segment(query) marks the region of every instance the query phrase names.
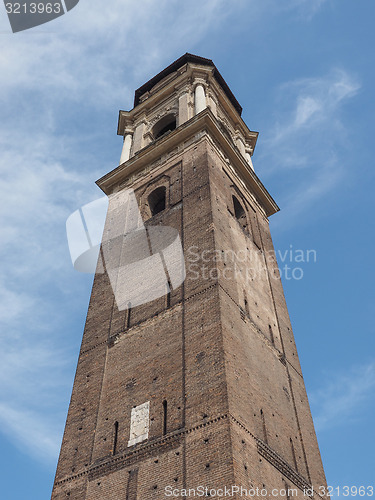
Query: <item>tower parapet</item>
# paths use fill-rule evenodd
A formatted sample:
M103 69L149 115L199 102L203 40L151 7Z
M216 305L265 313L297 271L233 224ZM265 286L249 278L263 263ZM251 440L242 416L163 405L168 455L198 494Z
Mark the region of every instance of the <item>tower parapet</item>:
M204 58L187 53L141 87L135 93L134 108L130 111L120 111L118 126L118 134L124 137L123 151L121 155L120 164L125 162L139 151L170 131L174 130L206 109L209 108L224 132L247 161L249 165L253 168L251 157L257 141L258 133L249 130L241 117L242 109L223 78L212 61Z

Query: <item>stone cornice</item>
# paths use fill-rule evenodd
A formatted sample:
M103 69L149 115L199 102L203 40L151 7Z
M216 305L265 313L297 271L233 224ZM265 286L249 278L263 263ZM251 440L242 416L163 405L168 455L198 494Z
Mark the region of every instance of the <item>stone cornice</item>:
M255 173L250 167L239 151L233 145L221 130L219 123L209 108L206 109L186 122L166 136L160 138L139 151L130 159L102 177L96 182L105 194L110 195L119 184L132 175L142 170L168 152L183 144L187 140L199 133L211 135L220 145L223 153L246 186L254 195L264 210L267 216L269 216L277 212L279 208Z
M177 73L181 74L186 71L189 66L193 65L200 68L208 68L214 75L221 87L223 91L227 96L238 113L241 116L242 108L233 94L222 76L211 59L204 58L190 53L186 53L181 57L164 69L135 91L134 107L138 106L140 102L144 100L144 96L148 96L167 82L171 74L173 75Z
M88 475L90 480L100 477L106 474L114 472L130 465L135 462L140 461L154 455L159 455L165 451L180 445L183 438L187 435L208 426L215 424L224 420L228 419L228 414L226 413L217 416L209 420L206 420L189 428L181 428L171 432L164 436L152 439L144 443L136 445L115 456L108 456L103 458L78 473L59 480L55 481L55 485L62 485L76 480Z
M152 456L159 456L164 452L168 451L181 445L183 439L187 435L203 428L217 423L221 421L229 419L241 428L254 439L258 453L268 461L273 466L305 493L311 490L311 484L300 474L295 470L274 450L268 446L265 442L258 438L241 422L231 413L227 412L186 429L184 428L178 429L166 435L146 442L131 448L116 456L110 456L104 457L87 468L76 474L66 477L55 482L56 486L63 485L78 480L84 476L88 476L88 480L91 481L106 475L130 466L134 463L144 460ZM306 496L313 497L308 492Z

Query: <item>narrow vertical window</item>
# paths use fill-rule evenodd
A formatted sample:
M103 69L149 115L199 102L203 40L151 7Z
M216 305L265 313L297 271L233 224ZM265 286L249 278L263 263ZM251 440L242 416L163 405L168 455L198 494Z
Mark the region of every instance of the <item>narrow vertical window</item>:
M117 450L118 433L119 423L116 421L114 425L114 434L113 445L113 449L112 454L115 455Z
M134 470L129 471L129 477L126 491L126 495L125 499L128 500L136 500L137 496L138 484L138 469L134 469Z
M165 399L163 402L163 435L166 435L167 433L167 402Z
M261 408L260 412L262 420L263 431L264 439L265 443L268 444L267 432L265 418L264 414L262 409Z
M290 437L290 441L292 452L293 460L295 468L296 471L298 472L297 460L296 459L295 450L293 442L291 438Z
M130 327L131 317L131 304L129 301L127 309L126 325L126 329L128 329Z
M286 500L290 500L290 491L289 484L284 480L283 480L285 487L285 495L283 495Z
M274 343L274 338L273 331L271 325L269 325L269 331L270 339L273 345L274 345L275 341Z
M167 308L170 308L171 302L171 285L170 281L168 281L167 288L167 295L166 299L167 303Z

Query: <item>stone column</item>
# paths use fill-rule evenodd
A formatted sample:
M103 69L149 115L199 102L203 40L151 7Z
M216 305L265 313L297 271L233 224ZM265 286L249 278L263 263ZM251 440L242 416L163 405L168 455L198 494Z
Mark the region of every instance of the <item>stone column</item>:
M204 110L207 106L206 101L206 96L204 87L202 84L198 84L195 89L195 114L197 114Z
M248 152L246 152L246 159L248 163L252 169L253 171L254 169L250 153Z
M132 134L128 133L124 136L124 139L122 151L120 160L120 164L124 163L125 162L130 158L130 154L132 143Z

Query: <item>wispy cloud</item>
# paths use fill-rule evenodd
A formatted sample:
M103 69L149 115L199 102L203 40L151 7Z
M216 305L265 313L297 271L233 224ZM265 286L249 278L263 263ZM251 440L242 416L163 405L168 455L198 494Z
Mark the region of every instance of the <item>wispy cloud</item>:
M343 116L344 105L359 92L361 86L357 78L344 69L335 68L323 76L298 79L285 83L279 87L275 106L274 124L269 133L263 140L264 152L259 159L260 171L264 178L276 176L284 181L279 185L287 185L288 189L281 193L281 204L288 212L288 220L291 224L298 214L332 190L340 181L351 164L347 158L349 129L350 125ZM256 167L258 159L254 158Z
M12 408L9 404L3 406L0 402L0 422L3 430L19 448L48 465L56 460L61 439L61 431L53 420L39 411L33 412L29 410Z
M329 384L325 387L311 394L310 398L315 425L318 431L328 430L334 426L336 427L342 424L348 425L348 421L360 421L361 410L369 404L373 402L373 396L375 388L375 361L366 365L353 367L343 374L335 375Z
M10 312L1 310L0 363L0 422L1 432L6 435L9 441L21 450L49 465L56 460L63 424L64 407L61 403L59 394L66 392L66 376L67 368L72 368L72 354L68 355L68 350L60 346L59 338L53 332L60 332L58 322L61 317L48 299L44 301L30 293L25 294L14 292L6 288L0 288L0 296L6 299L5 306L9 306ZM55 319L50 318L51 312ZM43 312L45 306L47 311Z
M282 99L284 106L288 106L287 112L283 115L283 121L278 121L273 132L273 136L269 141L275 146L279 146L289 141L294 142L297 133L299 138L307 133L311 136L311 132L316 132L311 139L319 138L323 128L331 131L331 140L337 131L344 131L345 126L340 119L340 107L344 101L356 95L361 86L356 78L342 69L335 68L327 75L321 77L297 79L281 86L279 92L279 103Z
M192 48L207 31L217 29L229 13L224 0L209 0L203 3L196 0L187 3L179 2L144 0L137 3L131 0L113 0L109 6L98 0L92 0L89 5L83 1L65 16L33 30L33 36L28 32L2 39L3 45L0 61L0 74L5 76L0 81L0 95L5 100L11 95L16 96L21 91L34 91L33 99L53 93L58 102L69 100L79 101L84 97L85 103L102 107L120 100L130 103L134 80L138 83L160 68L163 61Z
M110 158L97 142L100 125L97 121L111 108L114 118L119 108L131 108L133 90L166 64L188 50L192 51L202 37L219 29L229 13L225 0L180 2L145 0L136 3L130 0L114 0L108 5L99 0L92 0L89 5L82 1L67 15L27 33L1 35L2 47L0 58L0 101L2 112L0 127L0 195L2 208L0 218L1 247L0 300L0 432L21 449L34 457L54 463L57 455L73 373L76 351L71 351L72 342L65 342L76 305L70 304L79 292L76 277L71 268L65 234L65 221L72 211L99 195L93 181L116 164L102 165ZM83 116L78 134L73 116L78 105ZM10 30L5 14L0 20L0 30ZM81 331L73 341L78 344ZM118 142L118 157L122 147Z
M294 9L300 16L305 18L310 21L314 15L318 13L318 12L329 0L290 0L284 4L280 4L280 8L287 10Z

